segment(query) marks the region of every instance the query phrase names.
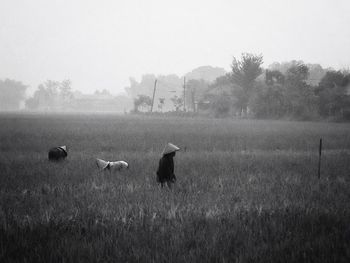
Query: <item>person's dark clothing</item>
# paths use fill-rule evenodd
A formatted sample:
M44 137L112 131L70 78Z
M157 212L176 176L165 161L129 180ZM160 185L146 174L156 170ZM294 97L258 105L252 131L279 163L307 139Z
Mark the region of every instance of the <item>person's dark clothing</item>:
M48 153L48 159L51 161L57 161L65 159L67 157L67 153L63 148L59 147L54 147L56 148L51 148Z
M174 172L174 162L173 160L174 154L167 154L162 157L159 162L159 166L157 172L157 182L162 184L170 182L175 182L176 180L176 178Z

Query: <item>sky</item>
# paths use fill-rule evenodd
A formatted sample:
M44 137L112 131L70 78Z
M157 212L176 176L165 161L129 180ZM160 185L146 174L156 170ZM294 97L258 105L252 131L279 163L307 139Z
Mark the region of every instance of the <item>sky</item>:
M138 81L142 75L150 73L158 75L175 74L181 76L199 66L209 65L229 70L233 57L240 57L242 51L264 55L264 67L276 61L302 60L307 63L318 63L325 67L332 67L336 69L348 68L350 64L350 0L203 0L179 0L175 1L161 0L7 0L0 0L0 79L10 78L21 81L30 86L29 91L35 90L39 84L49 79L60 81L69 78L72 82L72 88L89 94L96 90L108 89L114 94L120 94L129 83L129 77L135 77Z

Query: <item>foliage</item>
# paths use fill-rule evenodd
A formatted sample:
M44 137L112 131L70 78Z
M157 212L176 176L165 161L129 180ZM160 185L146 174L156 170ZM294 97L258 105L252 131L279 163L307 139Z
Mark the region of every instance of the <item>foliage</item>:
M264 83L259 83L259 87L257 91L251 104L252 110L256 118L271 118L275 119L283 117L286 113L285 108L286 102L285 93L283 85L277 83L267 82L271 85L267 85Z
M265 70L265 83L260 82L257 89L251 104L252 110L255 116L259 118L276 118L287 117L295 119L313 119L317 114L317 99L314 88L307 83L309 72L308 67L304 64L293 63L291 67L287 69L285 74L277 70Z
M232 77L230 73L223 76L219 77L211 84L209 86L206 92L203 96L201 101L199 101L199 109L207 109L209 104L212 113L215 117L225 117L229 116L232 111L234 105L236 101L234 96L232 94ZM222 105L219 104L222 103Z
M20 106L20 104L25 98L25 92L27 88L28 87L21 82L9 79L4 79L6 80L0 80L0 110L10 111L15 110L19 110Z
M140 110L140 107L145 111L144 107L145 108L150 108L152 105L152 98L148 96L144 95L137 95L139 96L135 99L134 100L134 111L137 112Z
M163 111L164 101L165 103L165 98L159 98L159 101L158 108L160 111L161 113Z
M71 81L69 79L65 79L67 80L63 80L60 84L59 87L60 93L59 91L62 100L69 100L73 98L73 95L71 85Z
M265 70L265 81L266 85L271 86L277 85L279 86L283 86L285 83L285 75L283 75L280 71L276 70Z
M66 105L73 99L73 95L71 87L71 80L63 80L62 82L56 81L48 80L45 82L40 84L37 89L34 93L32 97L26 100L26 108L32 110L41 110L52 111L65 110Z
M345 111L350 110L350 94L348 93L350 89L350 74L343 73L339 71L328 71L325 75L320 82L316 91L319 97L319 112L322 116L327 117L334 116L338 116L345 117L341 115L343 115Z
M215 81L215 79L219 78L221 76L225 75L226 72L225 69L218 67L206 66L202 66L192 70L192 71L186 74L185 75L185 76L188 81L190 80L194 80L203 81L206 83L211 83Z
M215 117L221 118L229 116L230 113L232 108L232 102L231 98L228 94L224 92L222 94L209 97L211 102L210 105L211 109L214 114Z
M291 61L286 62L278 63L280 62L275 62L268 66L268 70L272 70L272 71L276 70L280 72L284 75L287 73L288 69L295 66L300 64L304 64L308 67L309 71L308 77L306 81L308 85L317 86L320 81L329 69L323 69L321 65L317 64L309 64L311 63L306 64L301 60L293 60Z
M182 97L178 97L176 94L175 96L171 98L171 100L174 106L175 110L176 111L180 111L183 106L183 99Z
M192 79L186 82L186 109L189 110L195 111L196 105L197 102L198 104L198 101L202 100L208 89L209 85L206 81L202 80L198 80Z
M201 67L186 76L195 78L187 81L185 99L186 109L202 116L230 117L239 115L245 117L268 118L276 119L281 118L304 120L319 119L321 115L325 118L333 118L337 120L345 120L350 119L350 73L324 69L318 64L306 64L302 61L295 60L279 63L273 63L264 71L262 67L263 59L262 55L243 53L240 58L233 58L230 72L222 76L222 69L216 69L209 67ZM172 102L176 111L180 111L183 106L182 90L183 84L181 79L175 75L159 76L155 101L162 97L165 102L158 104L159 111L166 112L174 108L167 105L166 101ZM142 90L151 94L153 88L155 75L145 75L139 83L132 79L129 91ZM213 76L217 73L218 77L210 83L203 79L207 79L206 70L212 72L217 71ZM171 93L178 94L170 98Z
M94 95L99 96L111 97L113 95L106 89L101 90L103 91L97 90L94 92Z
M286 115L294 118L311 119L314 117L317 111L317 105L316 103L317 99L314 93L314 89L312 86L308 85L306 81L309 73L308 68L305 64L296 64L287 70L285 84L286 111Z
M247 114L248 104L253 94L256 82L257 77L263 72L261 66L263 62L263 58L262 55L256 55L247 53L243 53L240 60L239 60L234 57L231 67L232 69L232 80L235 86L233 88L233 95L235 95L237 99L237 106L241 109L240 113L241 112L245 115Z
M220 94L224 92L228 93L230 92L231 94L232 90L232 75L229 73L217 78L209 87L209 92L213 94Z

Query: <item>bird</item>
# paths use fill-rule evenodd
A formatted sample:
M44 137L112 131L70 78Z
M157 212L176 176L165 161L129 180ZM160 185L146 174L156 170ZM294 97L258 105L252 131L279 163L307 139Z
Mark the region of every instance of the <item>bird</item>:
M101 171L105 171L108 170L111 172L119 171L127 169L129 169L129 164L125 161L107 161L100 159L97 158L96 161L97 166Z

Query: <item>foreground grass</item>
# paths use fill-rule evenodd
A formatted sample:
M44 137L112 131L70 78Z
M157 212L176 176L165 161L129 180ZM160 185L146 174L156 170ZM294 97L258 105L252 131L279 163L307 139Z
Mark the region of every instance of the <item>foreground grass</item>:
M0 143L0 262L63 262L129 261L134 262L287 262L348 262L350 255L350 212L349 208L350 190L350 127L345 124L237 121L174 119L144 119L94 115L96 116L1 116ZM166 141L171 141L187 149L176 156L177 185L172 191L161 189L155 184L155 171L161 149ZM119 175L98 174L94 162L95 157L110 159L125 159L132 165L130 170ZM68 161L60 163L48 163L46 153L49 146L67 144L70 149ZM319 137L323 137L325 144L321 180L317 180L317 143Z

